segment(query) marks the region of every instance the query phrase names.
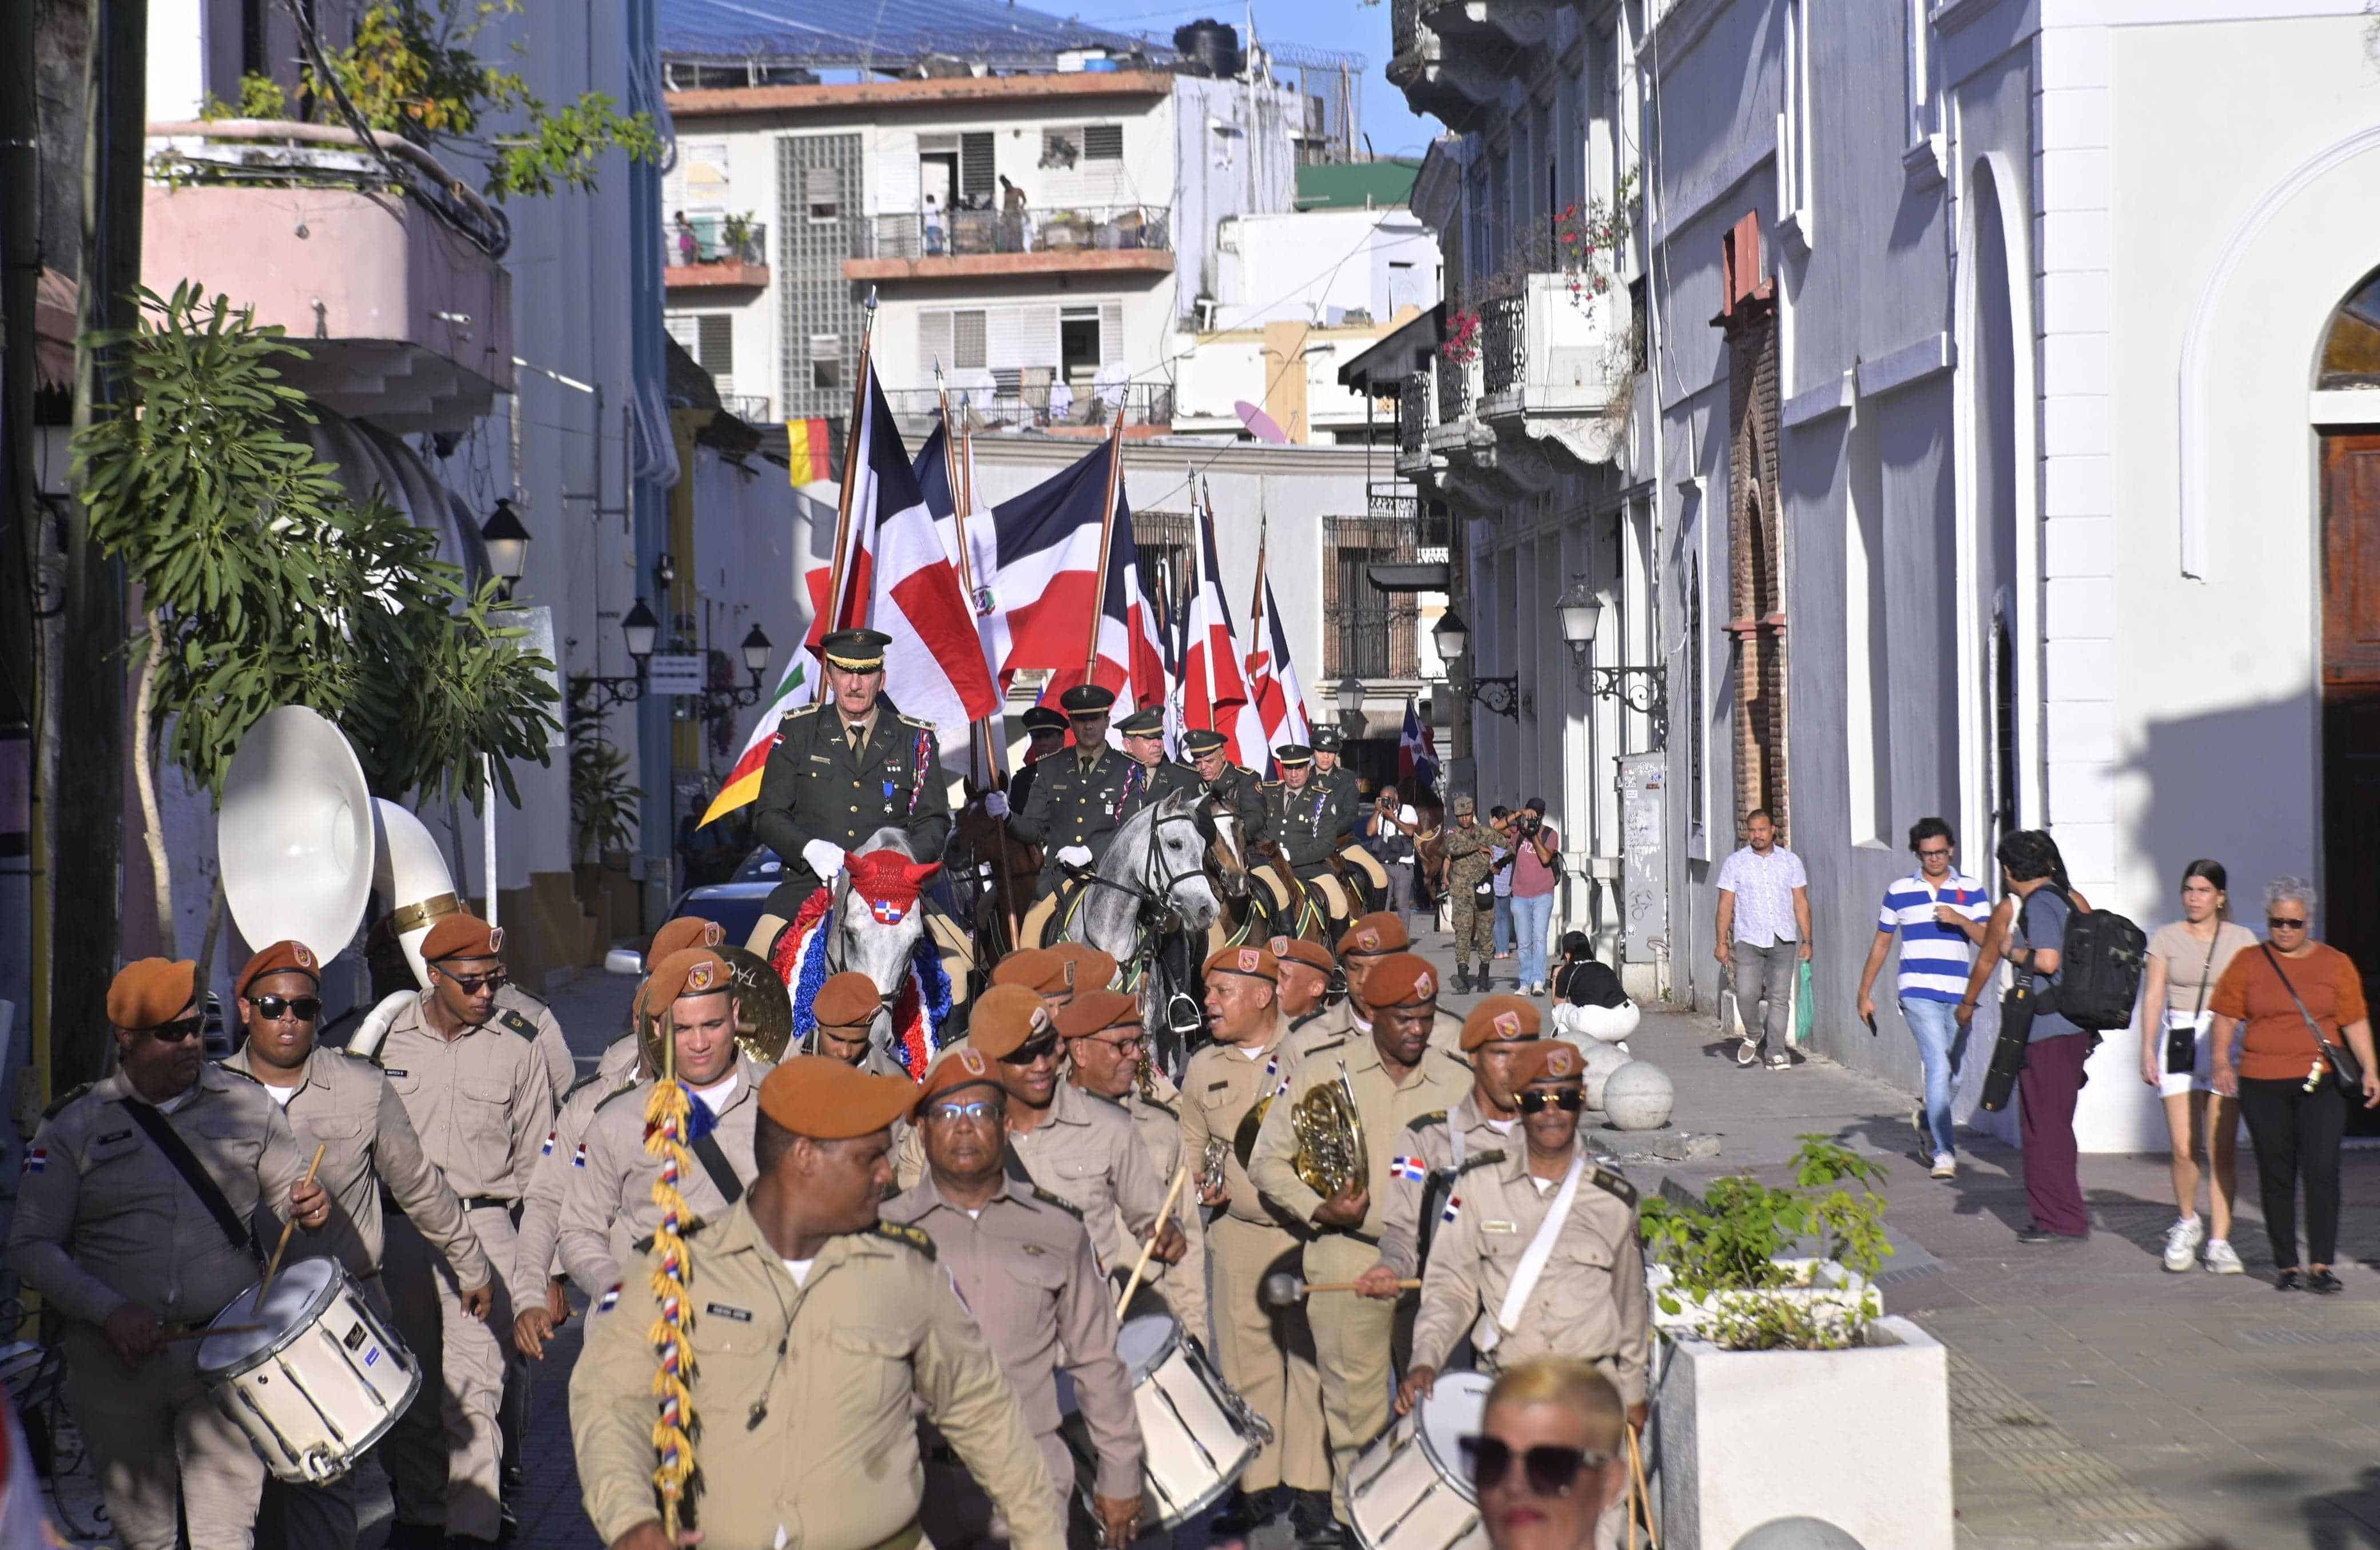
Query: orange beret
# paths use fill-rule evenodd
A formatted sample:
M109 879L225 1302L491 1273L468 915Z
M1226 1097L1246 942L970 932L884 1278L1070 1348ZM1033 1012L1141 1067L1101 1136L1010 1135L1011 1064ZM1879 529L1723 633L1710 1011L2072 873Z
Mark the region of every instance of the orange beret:
M421 955L426 964L452 958L480 959L496 957L501 952L504 932L465 912L444 915L431 930L421 944Z
M1435 999L1439 987L1435 969L1426 959L1407 951L1390 955L1374 965L1365 982L1363 1000L1373 1008L1413 1005Z
M1021 987L1043 995L1062 994L1066 989L1065 961L1054 952L1044 949L1026 949L1010 953L994 967L990 982L993 987Z
M1071 969L1071 975L1062 981L1065 988L1077 992L1111 988L1117 975L1119 967L1113 957L1085 943L1061 942L1047 949Z
M662 960L651 971L639 996L639 1005L650 1015L658 1016L663 1007L682 997L733 989L733 968L718 954L708 948L695 947L681 950Z
M244 966L236 981L236 992L244 998L255 981L269 975L285 972L302 973L314 979L319 987L321 982L320 964L314 953L302 943L291 938L273 943L255 953Z
M918 1088L917 1102L920 1108L941 1095L970 1085L982 1084L999 1088L1000 1084L990 1059L970 1044L947 1050L936 1058Z
M1342 957L1352 954L1371 956L1405 951L1411 945L1410 934L1402 919L1394 912L1376 912L1359 917L1342 936L1338 946Z
M1054 1025L1038 992L1022 985L995 985L976 998L968 1026L968 1043L992 1060L999 1060L1016 1051Z
M699 916L681 915L665 922L652 936L648 951L648 963L656 964L675 952L692 947L716 948L723 942L724 933L719 923Z
M1272 951L1262 947L1242 946L1225 948L1211 955L1204 963L1204 974L1208 976L1219 975L1233 975L1257 978L1277 985L1280 979L1281 964Z
M1578 1048L1564 1039L1537 1040L1519 1054L1513 1062L1512 1074L1515 1087L1543 1083L1584 1080L1585 1060Z
M882 1003L880 994L874 982L863 974L848 971L831 975L820 987L813 1001L813 1015L818 1025L837 1029L865 1028L870 1026Z
M117 972L111 983L105 1002L110 1023L126 1029L141 1030L161 1026L172 1021L197 999L199 992L195 960L173 961L153 957L132 962Z
M1293 962L1306 965L1328 976L1337 965L1330 951L1324 944L1305 938L1277 936L1270 939L1269 950L1281 963Z
M1468 1053L1488 1042L1535 1040L1542 1035L1542 1018L1536 1007L1524 997L1501 993L1483 999L1466 1017L1461 1033L1461 1048Z
M1106 989L1082 992L1054 1013L1053 1022L1062 1036L1069 1038L1087 1036L1113 1026L1140 1027L1141 1016L1137 999L1128 994Z
M879 1132L913 1111L919 1089L905 1078L868 1074L831 1057L794 1054L775 1067L759 1085L759 1108L773 1122L794 1134L816 1140L844 1140Z

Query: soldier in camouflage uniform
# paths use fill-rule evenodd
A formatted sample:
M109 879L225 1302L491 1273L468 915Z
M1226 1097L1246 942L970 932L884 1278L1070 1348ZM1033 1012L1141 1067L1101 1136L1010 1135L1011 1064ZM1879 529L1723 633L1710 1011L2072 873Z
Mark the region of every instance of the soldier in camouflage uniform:
M1457 994L1488 987L1493 953L1493 897L1483 902L1478 895L1492 878L1495 835L1476 821L1475 797L1462 793L1452 799L1453 824L1444 830L1442 842L1446 889L1451 907L1452 944L1457 964L1452 987ZM1475 951L1481 965L1475 987L1469 963Z

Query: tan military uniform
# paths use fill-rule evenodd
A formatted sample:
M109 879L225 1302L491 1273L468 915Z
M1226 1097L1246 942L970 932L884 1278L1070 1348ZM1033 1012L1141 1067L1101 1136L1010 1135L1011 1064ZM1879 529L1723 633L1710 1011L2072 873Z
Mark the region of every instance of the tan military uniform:
M258 1278L259 1264L249 1245L235 1245L184 1177L132 1117L126 1104L140 1102L120 1072L70 1096L46 1115L27 1149L8 1238L9 1259L21 1279L63 1317L67 1392L118 1536L128 1550L168 1550L177 1544L177 1495L195 1544L240 1550L249 1546L265 1470L242 1432L214 1402L195 1372L199 1340L176 1340L132 1369L121 1362L101 1331L108 1316L129 1302L150 1309L174 1333L203 1326ZM164 1120L198 1159L243 1224L273 1202L284 1205L308 1165L285 1117L251 1077L208 1064ZM312 1246L308 1233L292 1241L294 1253Z
M1180 1261L1168 1266L1152 1259L1144 1281L1153 1287L1177 1319L1210 1350L1213 1346L1207 1299L1206 1239L1197 1185L1200 1160L1194 1158L1170 1218L1182 1229L1186 1248ZM1168 1078L1151 1067L1151 1098L1135 1089L1118 1101L1134 1121L1160 1187L1160 1202L1184 1157L1179 1091ZM1146 1240L1119 1241L1107 1249L1108 1263L1129 1271Z
M1303 1304L1273 1311L1258 1296L1266 1274L1298 1270L1304 1226L1266 1203L1242 1166L1232 1143L1258 1102L1284 1084L1292 1063L1279 1042L1251 1058L1238 1047L1212 1044L1192 1055L1184 1077L1181 1114L1184 1155L1202 1169L1211 1143L1220 1143L1227 1203L1207 1228L1213 1261L1212 1294L1217 1359L1226 1381L1270 1424L1273 1434L1239 1481L1243 1490L1253 1494L1282 1483L1298 1490L1325 1491L1330 1482L1313 1340Z
M594 1298L623 1278L623 1267L640 1262L662 1218L652 1193L662 1170L662 1159L644 1146L645 1120L654 1084L648 1081L620 1091L599 1106L584 1135L585 1167L572 1169L562 1209L558 1246L565 1270L583 1291ZM732 1069L736 1082L732 1091L716 1098L714 1137L739 1183L747 1187L756 1174L753 1152L759 1084L774 1067L739 1053ZM697 1220L722 1220L731 1205L698 1156L693 1168L681 1174L676 1186Z
M930 1175L883 1205L883 1220L924 1230L1006 1375L1062 1496L1071 1496L1077 1467L1060 1432L1061 1414L1054 1374L1062 1368L1069 1374L1099 1462L1092 1488L1100 1496L1129 1499L1143 1493L1142 1444L1126 1371L1116 1351L1118 1321L1078 1211L1043 1190L1024 1190L1007 1181L974 1216L945 1200ZM996 1537L989 1510L947 1498L981 1496L963 1471L929 1460L929 1536L940 1550Z
M585 1169L586 1157L582 1143L598 1107L633 1082L633 1074L604 1075L600 1065L596 1073L583 1080L567 1095L540 1149L525 1192L517 1233L514 1283L524 1288L565 1272L557 1248L564 1202L573 1180Z
M557 1108L577 1079L576 1058L569 1048L558 1021L548 1003L509 981L496 991L492 1023L530 1040L544 1066L552 1084L553 1104Z
M633 1079L638 1069L640 1048L638 1041L633 1035L625 1035L613 1040L604 1047L598 1060L595 1074L599 1081L613 1086Z
M1645 1400L1650 1348L1649 1312L1633 1189L1624 1179L1590 1160L1545 1269L1516 1321L1478 1350L1482 1369L1492 1372L1532 1358L1552 1355L1593 1361L1607 1374L1630 1405ZM1414 1340L1414 1363L1438 1367L1484 1312L1487 1326L1495 1322L1517 1265L1559 1193L1560 1181L1535 1181L1529 1177L1524 1144L1501 1164L1471 1171L1464 1179L1453 1221L1440 1229L1430 1255Z
M437 1351L437 1385L427 1382L383 1448L399 1522L444 1525L447 1534L493 1540L500 1530L501 1441L498 1420L510 1344L513 1306L542 1304L542 1278L522 1281L513 1206L522 1196L555 1114L550 1066L530 1039L500 1024L502 1014L447 1041L430 1028L424 995L399 1010L375 1060L407 1112L427 1154L462 1201L470 1225L498 1272L496 1305L484 1323L463 1308L455 1277L415 1227L400 1215L390 1216L384 1278L402 1333L417 1352Z
M1517 1120L1498 1124L1488 1120L1475 1087L1449 1111L1427 1113L1412 1121L1395 1142L1400 1153L1391 1159L1390 1192L1382 1215L1380 1261L1402 1279L1419 1275L1420 1213L1428 1174L1454 1169L1472 1170L1500 1161L1513 1148L1524 1145ZM1412 1177L1416 1167L1424 1177Z
M1307 1223L1322 1198L1297 1175L1292 1163L1299 1148L1291 1120L1295 1103L1317 1084L1338 1081L1342 1069L1350 1081L1365 1133L1369 1200L1366 1217L1354 1229L1320 1229L1304 1247L1305 1278L1316 1282L1353 1281L1378 1260L1396 1141L1414 1119L1431 1110L1451 1108L1472 1087L1472 1072L1458 1058L1430 1047L1402 1085L1394 1085L1371 1038L1325 1041L1312 1047L1291 1078L1290 1087L1269 1109L1256 1143L1248 1172L1265 1197ZM1350 1294L1317 1300L1307 1309L1322 1380L1322 1400L1331 1452L1335 1512L1345 1521L1345 1482L1357 1452L1389 1423L1389 1386L1396 1304Z
M698 1422L697 1521L710 1545L862 1550L913 1538L923 1481L913 1408L918 1405L1006 1515L1015 1550L1059 1550L1064 1540L1060 1497L998 1360L958 1298L924 1233L893 1225L830 1240L798 1285L744 1204L690 1239L694 1411ZM614 1307L594 1311L571 1383L570 1414L584 1507L603 1544L658 1516L652 1488L655 1353L647 1336L658 1311L648 1274L627 1276Z
M1081 1210L1104 1271L1128 1269L1133 1258L1116 1261L1111 1247L1129 1240L1134 1258L1155 1229L1168 1181L1159 1180L1132 1120L1116 1102L1091 1094L1062 1078L1057 1084L1049 1117L1029 1132L1009 1134L1008 1141L1035 1183ZM911 1125L897 1144L896 1176L903 1189L914 1187L926 1171L922 1139Z
M1371 1023L1358 1016L1354 999L1344 999L1300 1024L1289 1042L1293 1054L1301 1060L1319 1044L1337 1038L1368 1041L1371 1036ZM1429 1046L1461 1058L1462 1019L1441 1007L1435 1011Z

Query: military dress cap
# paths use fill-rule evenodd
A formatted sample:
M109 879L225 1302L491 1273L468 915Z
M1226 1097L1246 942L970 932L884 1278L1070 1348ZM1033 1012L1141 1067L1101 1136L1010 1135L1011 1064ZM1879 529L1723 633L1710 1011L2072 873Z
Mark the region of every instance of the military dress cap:
M990 1058L970 1044L945 1051L935 1060L918 1087L917 1101L920 1109L941 1096L965 1087L980 1084L1002 1090Z
M312 951L296 940L286 939L272 944L253 954L240 972L236 981L236 993L244 998L254 982L270 975L287 972L302 973L314 980L319 987L321 981L320 962Z
M1181 741L1185 752L1195 757L1202 757L1222 750L1229 741L1222 733L1208 729L1197 729L1185 732Z
M1439 988L1437 972L1427 961L1416 954L1402 952L1390 955L1373 967L1365 982L1363 999L1375 1009L1415 1007L1434 1000Z
M443 917L423 940L420 953L426 963L436 963L448 959L489 959L500 955L504 932L468 913L458 913Z
M1270 939L1269 946L1275 958L1284 963L1295 961L1327 975L1337 966L1330 950L1323 944L1305 938L1276 936Z
M1042 705L1036 705L1027 708L1021 717L1022 723L1028 733L1064 733L1068 726L1067 717L1061 711Z
M718 922L698 916L684 915L670 919L655 931L649 947L648 963L655 963L675 952L690 947L717 947L724 941L724 931Z
M1341 938L1338 951L1342 958L1353 955L1371 956L1405 951L1410 946L1410 934L1404 923L1394 912L1375 912L1357 918Z
M919 1089L906 1078L871 1075L832 1057L795 1054L776 1066L760 1084L759 1099L761 1111L780 1127L796 1135L821 1141L851 1139L879 1132L912 1113Z
M1459 1047L1465 1052L1475 1051L1488 1042L1536 1040L1542 1036L1542 1018L1536 1007L1524 997L1500 993L1483 999L1464 1019Z
M1028 989L1038 995L1059 995L1067 989L1066 961L1048 949L1021 949L1005 956L993 968L990 983L993 987L1014 987Z
M1162 708L1151 707L1135 712L1116 722L1117 730L1125 735L1141 736L1154 736L1162 734L1164 718Z
M1061 1036L1071 1039L1091 1035L1112 1027L1128 1026L1137 1029L1141 1024L1139 1006L1135 997L1118 991L1094 990L1080 995L1054 1013L1053 1022Z
M1296 744L1284 744L1274 750L1274 757L1283 769L1306 767L1312 763L1313 749L1307 745Z
M1323 727L1314 731L1311 745L1313 752L1337 754L1342 748L1342 734L1334 728Z
M881 996L874 982L863 974L847 971L830 975L818 991L813 1001L813 1016L818 1026L834 1029L864 1029L871 1025L881 1004Z
M1459 815L1475 814L1476 810L1475 797L1468 793L1463 793L1453 796L1451 803L1452 813Z
M1085 684L1067 688L1061 696L1060 704L1070 718L1101 716L1111 712L1117 697L1113 690L1095 684Z
M1057 994L1068 990L1078 992L1106 989L1111 986L1117 976L1119 965L1111 956L1087 944L1068 941L1055 944L1046 950L1059 960L1063 966L1060 988L1044 994Z
M1516 1087L1549 1083L1584 1082L1585 1058L1575 1047L1562 1039L1539 1040L1528 1047L1513 1060L1512 1076Z
M198 998L196 961L150 957L128 963L114 976L107 994L106 1010L111 1024L134 1031L154 1028L173 1021Z
M1210 978L1220 975L1231 975L1256 978L1277 985L1280 979L1281 963L1270 949L1251 946L1225 947L1212 954L1204 963L1204 975Z
M1055 1024L1038 995L1021 985L993 985L976 999L968 1027L968 1044L992 1060L1003 1059L1032 1042L1051 1035Z
M866 672L882 671L884 663L884 650L892 638L884 633L866 628L849 628L827 634L820 643L827 663L845 671Z

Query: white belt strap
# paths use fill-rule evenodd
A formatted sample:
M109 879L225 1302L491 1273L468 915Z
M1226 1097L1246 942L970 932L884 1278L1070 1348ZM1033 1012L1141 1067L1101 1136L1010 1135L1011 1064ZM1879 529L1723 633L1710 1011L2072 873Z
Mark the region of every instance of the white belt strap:
M1516 1326L1550 1259L1557 1240L1573 1205L1587 1162L1583 1148L1571 1165L1541 1224L1524 1250L1492 1324L1484 1320L1474 1335L1475 1347L1489 1351Z
M1451 1156L1453 1168L1459 1171L1464 1162L1466 1148L1464 1132L1450 1119L1449 1125Z

